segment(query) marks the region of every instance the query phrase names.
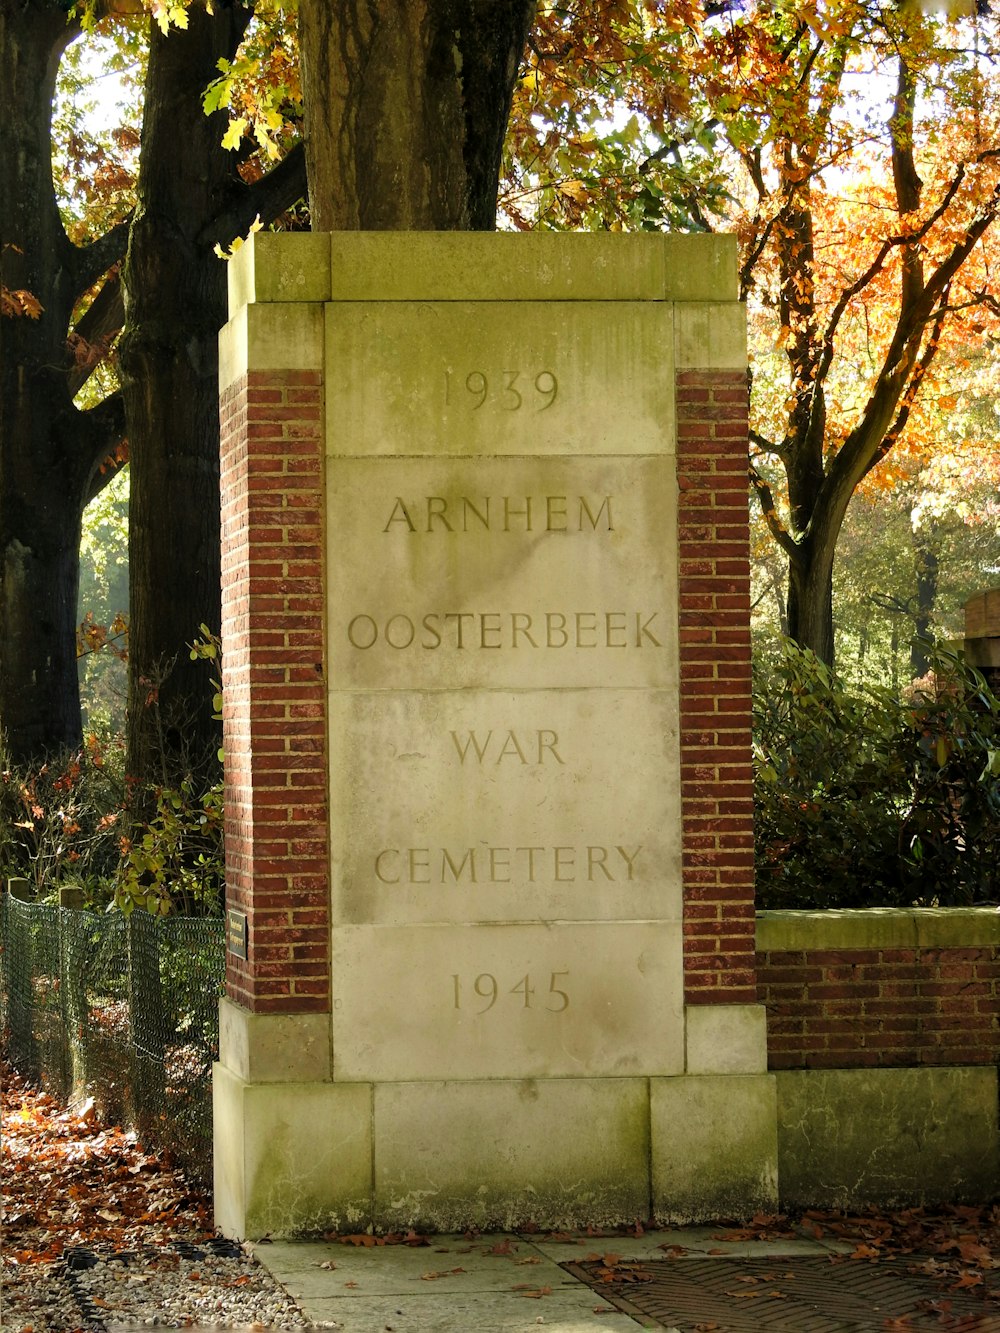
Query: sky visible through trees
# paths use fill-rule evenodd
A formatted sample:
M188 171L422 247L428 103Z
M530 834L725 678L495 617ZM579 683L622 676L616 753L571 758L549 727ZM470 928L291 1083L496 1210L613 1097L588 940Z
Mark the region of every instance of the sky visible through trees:
M859 395L851 408L842 385L878 374L878 321L896 310L899 244L871 288L850 301L840 329L855 340L820 385L810 353L792 354L797 339L815 338L837 292L821 285L839 272L843 289L860 277L853 251L878 208L902 218L900 198L891 198L893 122L900 125L901 51L920 86L911 141L897 134L896 169L908 156L924 190L921 218L929 218L945 197L949 181L933 161L971 161L975 154L960 126L977 120L983 200L997 147L995 23L988 15L951 26L915 11L894 29L862 4L841 1L822 10L808 4L771 7L767 24L755 23L752 7L737 7L709 21L695 4L540 6L516 90L499 201L499 226L735 228L742 239L751 327L755 422L761 436L790 447L796 396L827 394L826 421L846 411L841 436L827 434L818 466L831 473L838 438L845 440L866 409ZM978 322L961 312L962 338L941 344L916 397L907 410L891 455L855 479L851 504L833 503L833 590L839 663L847 671L907 673L909 638L917 625L956 636L962 600L997 579L997 462L996 301L984 301ZM795 618L796 587L790 608L786 569L800 557L776 454L756 453L763 508L755 506L755 618L762 646ZM87 35L72 46L63 67L77 91L56 112L57 147L86 176L86 155L73 158L68 109L82 98L95 106L78 122L86 137L118 126L123 97L130 125L138 125L142 100L134 72L123 93L107 62L124 62L117 38ZM252 98L241 91L239 59L222 72L232 79L233 113L245 136L277 113L262 94L268 71L249 76ZM838 99L827 140L795 141L806 111L814 121L825 90ZM810 216L814 241L807 265L790 247L774 249L783 227ZM936 252L924 236L924 260L944 257L971 213L954 219ZM135 171L137 145L126 136L110 142L122 167ZM911 355L917 365L933 321L928 313ZM67 207L74 213L97 202L78 190ZM805 302L787 297L796 282L814 285ZM749 262L766 229L772 250ZM280 152L289 141L286 130L271 126ZM815 533L822 515L816 510L803 531ZM758 85L734 100L741 79ZM994 291L990 269L981 291ZM754 162L764 174L754 188Z

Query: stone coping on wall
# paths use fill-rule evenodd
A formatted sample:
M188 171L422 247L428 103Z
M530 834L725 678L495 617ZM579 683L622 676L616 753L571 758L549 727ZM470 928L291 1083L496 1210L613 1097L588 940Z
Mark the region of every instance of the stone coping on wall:
M237 252L228 267L230 312L249 304L342 301L655 301L720 303L738 299L737 252L733 236L621 234L610 247L604 233L392 233L340 232L332 234L310 233L257 234Z
M1000 945L1000 907L983 906L952 908L887 908L757 911L756 945L758 953L795 952L836 949L921 948L974 948Z

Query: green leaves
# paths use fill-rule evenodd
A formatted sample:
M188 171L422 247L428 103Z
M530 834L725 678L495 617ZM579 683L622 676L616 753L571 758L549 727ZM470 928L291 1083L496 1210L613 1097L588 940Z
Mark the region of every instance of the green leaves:
M122 869L115 887L115 903L126 916L138 907L154 915L167 915L175 911L185 915L216 915L220 911L224 892L223 827L223 789L221 781L200 794L188 778L176 788L162 788L157 794L155 814L146 826L124 843Z
M754 704L756 863L759 906L808 908L886 905L948 905L996 901L1000 893L1000 705L979 673L945 650L931 649L932 673L904 698L874 687L852 691L810 653L785 640L772 670L757 677Z

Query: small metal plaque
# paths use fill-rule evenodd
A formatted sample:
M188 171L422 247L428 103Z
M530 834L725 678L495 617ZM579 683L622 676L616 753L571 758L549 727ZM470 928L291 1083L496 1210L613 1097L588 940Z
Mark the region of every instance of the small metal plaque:
M248 959L248 919L245 913L235 909L227 908L227 946L228 952L242 959Z

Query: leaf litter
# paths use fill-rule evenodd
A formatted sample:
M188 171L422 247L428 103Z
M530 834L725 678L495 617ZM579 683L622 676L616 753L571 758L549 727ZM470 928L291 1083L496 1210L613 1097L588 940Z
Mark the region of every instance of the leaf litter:
M267 1312L269 1326L280 1319L283 1327L303 1327L298 1309L244 1250L216 1238L211 1201L167 1155L148 1151L134 1132L101 1123L93 1098L68 1109L0 1062L2 1137L0 1151L4 1220L3 1270L5 1327L16 1333L74 1333L87 1324L78 1302L81 1292L95 1309L125 1322L142 1322L151 1312L147 1305L139 1319L135 1302L149 1301L162 1315L169 1305L171 1322L193 1324L210 1309L215 1316L245 1324L244 1311Z

